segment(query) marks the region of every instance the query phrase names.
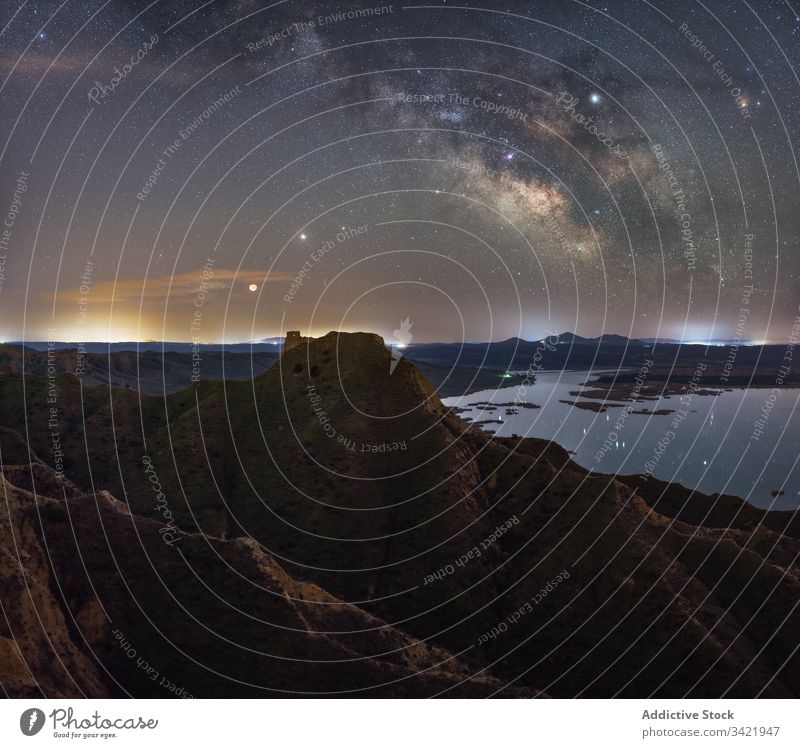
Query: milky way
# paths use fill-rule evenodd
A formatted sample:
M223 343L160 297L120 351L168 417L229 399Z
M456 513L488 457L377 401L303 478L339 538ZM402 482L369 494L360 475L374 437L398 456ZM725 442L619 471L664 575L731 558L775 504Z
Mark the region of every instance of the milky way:
M788 2L530 2L400 5L227 2L37 2L3 3L0 212L0 337L5 340L252 340L296 329L315 334L331 329L372 330L387 335L410 317L415 341L535 338L554 331L687 339L788 340L798 311L800 175L796 154L800 100L798 17Z

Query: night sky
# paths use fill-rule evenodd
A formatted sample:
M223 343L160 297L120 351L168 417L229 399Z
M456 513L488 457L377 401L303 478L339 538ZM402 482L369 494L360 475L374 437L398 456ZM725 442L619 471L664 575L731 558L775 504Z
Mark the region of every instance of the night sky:
M389 337L408 317L414 342L532 338L570 329L588 337L608 332L638 337L787 341L800 311L800 168L795 150L800 132L800 2L756 1L484 2L467 6L446 2L422 5L191 0L144 2L82 0L9 2L0 9L0 142L0 340L143 340L248 341L296 329L315 335L334 329L375 331Z

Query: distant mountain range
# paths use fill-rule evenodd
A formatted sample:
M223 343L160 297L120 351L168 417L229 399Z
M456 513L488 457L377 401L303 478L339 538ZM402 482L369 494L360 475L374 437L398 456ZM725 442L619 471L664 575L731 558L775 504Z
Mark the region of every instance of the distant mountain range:
M96 341L87 343L67 342L56 342L52 347L56 350L76 349L80 344L86 352L103 354L121 352L167 352L190 353L196 348L204 351L257 352L281 350L283 345L284 337L271 337L250 342L224 343L213 343L196 346L190 342L172 341L134 341L109 343ZM653 344L686 345L732 345L737 342L743 346L761 345L756 341L737 341L717 338L706 341L683 341L671 338L628 338L622 335L607 333L597 337L588 338L569 332L564 332L549 338L530 341L517 337L497 342L480 341L463 344L467 346L512 346L516 344L533 344L556 340L561 344L588 345L615 345L619 346ZM35 350L44 351L52 346L46 341L7 341L9 345L24 346ZM462 344L453 342L411 343L408 349L418 349L434 346L450 346Z
M725 345L690 344L667 341L645 341L612 334L589 338L566 332L537 341L527 341L516 337L494 343L449 343L411 344L405 354L416 362L430 365L471 367L509 371L577 369L617 368L640 368L646 360L659 367L692 366L702 361L714 368L719 368L729 359L730 348ZM744 368L756 366L764 369L779 365L786 353L786 345L765 345L749 346L741 345L736 349L735 366Z

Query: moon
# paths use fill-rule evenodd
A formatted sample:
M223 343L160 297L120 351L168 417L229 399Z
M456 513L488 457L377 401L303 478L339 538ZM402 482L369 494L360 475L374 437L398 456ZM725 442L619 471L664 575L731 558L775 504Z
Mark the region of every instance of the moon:
M257 291L258 287L257 284L253 283L249 285L249 289L252 293L253 292Z

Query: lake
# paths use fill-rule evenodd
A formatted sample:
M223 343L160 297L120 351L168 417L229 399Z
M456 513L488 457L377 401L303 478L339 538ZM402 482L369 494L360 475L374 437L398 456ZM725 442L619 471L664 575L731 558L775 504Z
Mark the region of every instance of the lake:
M693 394L681 405L681 396L674 395L632 404L635 410L669 409L677 412L665 415L627 413L624 402L600 414L558 402L580 400L569 394L593 377L588 371L538 372L535 383L517 400L541 406L537 409L521 408L509 415L505 406L490 411L475 406L479 403L511 403L521 390L516 386L443 399L446 406L467 409L460 416L476 421L490 419L503 422L480 424L483 429L501 436L524 436L550 439L572 452L572 459L585 468L602 473L639 474L649 470L657 478L709 493L734 494L761 508L792 509L800 508L800 410L800 389L781 389L776 396L770 389L732 389L716 396ZM759 419L767 421L757 430L755 424ZM776 497L771 493L779 489L785 493ZM762 418L766 403L768 418ZM685 413L682 421L676 422L679 414Z

